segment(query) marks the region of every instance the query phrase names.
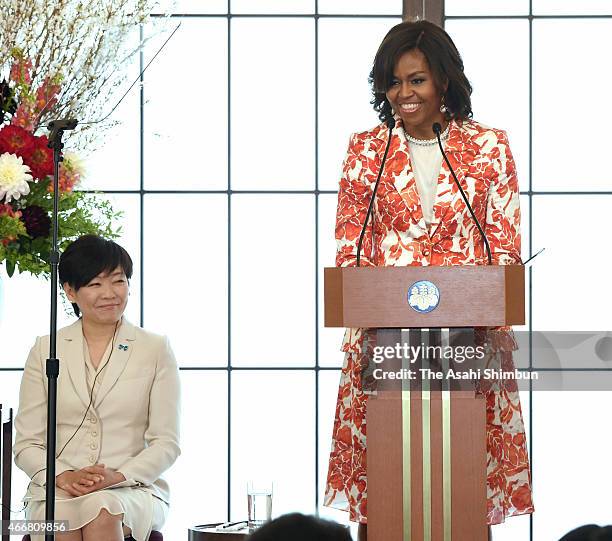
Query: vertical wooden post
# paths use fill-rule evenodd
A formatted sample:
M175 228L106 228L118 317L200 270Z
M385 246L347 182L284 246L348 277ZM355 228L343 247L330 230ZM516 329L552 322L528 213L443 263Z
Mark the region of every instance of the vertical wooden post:
M403 0L402 16L403 20L425 19L439 26L443 27L444 4L444 0Z

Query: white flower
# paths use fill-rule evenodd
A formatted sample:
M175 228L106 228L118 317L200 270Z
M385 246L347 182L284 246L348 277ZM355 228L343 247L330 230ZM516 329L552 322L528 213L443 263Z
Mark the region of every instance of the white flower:
M64 160L63 164L70 172L75 173L82 178L85 176L85 162L76 152L68 151L63 154Z
M5 197L7 203L13 199L18 200L22 195L26 195L31 191L28 182L33 180L29 166L24 164L22 158L13 154L5 153L0 156L0 201Z

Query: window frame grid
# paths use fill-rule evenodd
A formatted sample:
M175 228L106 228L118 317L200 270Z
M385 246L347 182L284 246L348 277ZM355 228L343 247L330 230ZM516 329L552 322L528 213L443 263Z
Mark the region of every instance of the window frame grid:
M551 191L533 190L533 153L534 149L533 136L533 59L534 55L533 42L533 20L578 19L612 19L612 14L608 15L533 15L533 0L529 0L529 13L525 15L483 15L447 16L444 11L444 1L442 0L443 13L442 18L444 27L447 20L480 20L503 19L528 20L529 24L529 30L528 89L529 87L528 100L529 130L528 183L529 189L520 193L528 196L528 205L529 225L527 234L529 245L529 257L533 256L533 197L539 195L612 195L612 191L601 190L585 191ZM529 320L528 324L530 353L529 354L529 369L533 369L533 350L532 346L533 326L533 284L532 265L528 270L528 308ZM533 436L533 393L532 382L529 381L529 406L528 410L529 422L529 453L532 488L535 474L534 469ZM534 527L533 514L529 514L529 541L534 541ZM576 371L585 372L593 370L583 368L577 369L565 368L561 371ZM610 367L600 371L611 371Z
M144 66L144 50L139 51L139 59L141 76L139 93L140 151L139 190L103 190L109 194L139 194L140 207L140 326L145 324L144 251L144 196L150 194L225 194L227 198L227 238L228 246L227 307L228 311L227 330L227 363L215 366L179 366L180 371L192 371L227 370L227 380L227 513L226 520L231 520L231 491L232 469L231 465L232 389L232 372L237 370L266 371L296 371L315 371L315 442L315 509L318 514L320 501L319 492L319 424L319 371L336 371L339 375L341 368L332 366L320 366L319 361L319 239L319 194L337 194L337 190L319 190L319 19L369 19L398 17L402 14L319 14L316 0L314 13L287 14L269 13L231 13L231 0L228 0L228 11L224 13L209 14L203 13L172 13L170 18L223 18L227 19L227 76L228 92L231 92L231 66L232 18L301 18L314 19L314 39L315 137L314 160L315 189L311 190L231 190L231 99L227 103L227 190L148 190L144 188L144 166L146 155L144 136L145 114L144 110L145 94L143 83L147 75L141 73ZM231 353L232 329L231 307L232 295L231 235L232 229L231 201L234 194L249 194L310 195L315 197L314 213L315 285L315 351L314 366L233 366ZM527 233L530 257L533 250L533 195L612 195L612 190L584 191L533 191L533 21L540 19L612 19L612 15L533 15L533 0L529 0L529 14L523 15L446 15L442 0L442 21L445 26L447 20L527 19L529 23L529 124L528 189L519 193L528 196L529 225ZM533 440L533 411L532 388L529 392L529 452L533 482L534 469ZM533 314L532 267L528 268L529 330L531 343ZM0 372L23 371L23 367L0 367ZM605 369L563 369L570 371L612 371L612 367ZM529 517L530 541L533 541L533 515ZM144 26L140 26L140 38L144 36ZM152 14L151 18L164 17L164 14ZM530 353L529 368L533 368L533 359ZM83 190L90 193L97 193L97 190Z

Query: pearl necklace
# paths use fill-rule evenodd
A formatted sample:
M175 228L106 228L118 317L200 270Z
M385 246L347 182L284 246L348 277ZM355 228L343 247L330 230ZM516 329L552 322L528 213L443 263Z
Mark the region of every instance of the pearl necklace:
M404 134L408 142L421 146L429 146L436 145L438 141L437 138L429 139L428 140L420 139L415 138L409 135L403 127ZM442 141L446 140L448 138L450 126L450 121L445 130L441 133L440 137Z

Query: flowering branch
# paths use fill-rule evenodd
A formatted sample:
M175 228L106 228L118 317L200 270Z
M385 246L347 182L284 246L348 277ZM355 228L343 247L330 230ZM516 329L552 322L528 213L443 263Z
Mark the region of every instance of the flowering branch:
M45 123L53 118L70 117L86 120L101 118L126 81L129 63L140 49L139 26L145 22L156 4L156 0L97 0L93 2L81 0L0 0L0 81L9 78L17 83L14 96L0 96L0 108L7 112L7 99L17 99L21 109L15 112L18 124L34 133ZM83 126L70 137L71 146L90 150L96 141L89 126ZM113 121L95 126L96 136L103 129L113 125ZM29 114L31 124L25 124Z

